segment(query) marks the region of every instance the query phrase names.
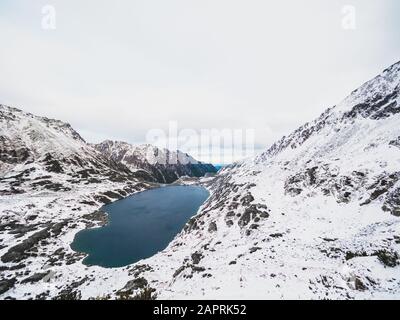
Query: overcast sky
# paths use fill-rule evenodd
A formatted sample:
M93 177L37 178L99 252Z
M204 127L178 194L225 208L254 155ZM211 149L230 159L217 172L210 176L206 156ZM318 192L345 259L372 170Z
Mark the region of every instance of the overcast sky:
M14 106L33 113L59 119L71 123L89 142L97 142L107 138L137 143L145 142L148 130L159 128L168 131L169 121L176 121L179 129L191 129L197 132L202 129L255 129L256 149L264 149L275 140L339 102L354 89L400 59L400 0L302 0L280 1L228 0L122 0L116 1L84 0L0 0L0 103ZM42 7L51 4L56 10L56 30L43 29ZM356 15L355 29L343 29L343 8L346 4L354 6ZM210 160L207 154L194 154L202 160ZM212 156L210 161L221 162Z

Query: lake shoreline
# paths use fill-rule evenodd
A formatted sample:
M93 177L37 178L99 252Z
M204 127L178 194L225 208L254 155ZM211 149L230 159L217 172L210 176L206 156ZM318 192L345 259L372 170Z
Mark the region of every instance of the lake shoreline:
M94 228L86 228L76 233L70 246L72 250L86 255L81 262L88 267L93 265L105 268L117 268L131 266L140 261L151 257L166 248L185 227L189 220L197 214L202 205L206 202L210 195L209 189L200 184L191 184L161 185L157 188L142 191L106 205L97 210L96 220L101 220L101 224ZM126 255L123 248L132 255ZM137 253L139 258L133 258ZM125 219L132 219L129 221L122 221ZM104 242L104 238L110 239ZM125 245L128 240L129 246ZM98 237L95 241L93 237Z

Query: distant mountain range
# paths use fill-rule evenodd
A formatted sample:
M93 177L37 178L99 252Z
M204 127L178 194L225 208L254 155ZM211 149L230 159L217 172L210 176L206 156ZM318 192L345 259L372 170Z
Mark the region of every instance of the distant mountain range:
M82 254L73 251L70 247L74 234L86 227L102 225L107 222L107 214L97 210L105 204L125 197L131 194L172 182L181 177L199 177L209 172L215 173L216 169L212 165L200 163L186 154L176 151L180 161L174 164L150 163L147 159L150 151L154 154L168 155L172 152L147 145L135 147L123 142L113 142L107 141L97 145L88 144L68 123L34 115L12 107L0 105L0 277L0 297L14 288L24 291L26 286L47 279L46 283L55 276L67 272L60 286L65 289L46 292L38 291L39 295L34 297L70 297L71 293L66 293L71 283L75 286L76 276L80 273ZM75 272L69 272L70 266L79 270ZM29 290L28 295L33 295L34 291Z
M122 163L132 171L135 172L142 170L153 177L155 182L166 183L171 183L183 176L194 177L201 177L208 173L216 173L217 169L212 164L205 164L196 160L189 155L178 151L170 151L166 149L161 149L148 144L144 145L135 146L125 142L113 141L108 140L93 146L99 151L108 158L118 163Z
M170 183L182 176L198 177L202 176L207 172L217 172L213 165L200 163L188 155L177 151L179 161L175 164L152 164L147 160L149 153L169 156L171 152L148 145L140 146L132 146L127 143L106 141L100 144L94 145L86 143L80 135L68 124L60 121L37 116L27 113L15 108L0 105L0 180L9 182L9 189L5 189L0 192L19 193L29 186L33 189L62 190L70 190L72 184L93 183L98 183L106 179L110 181L122 182L131 181Z

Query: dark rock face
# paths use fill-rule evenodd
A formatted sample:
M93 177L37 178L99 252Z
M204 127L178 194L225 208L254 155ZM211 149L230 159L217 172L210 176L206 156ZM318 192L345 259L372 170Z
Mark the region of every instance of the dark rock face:
M252 193L248 193L248 194L241 198L240 200L241 204L246 206L250 204L253 200L254 202L254 197L250 194Z
M364 291L368 289L367 288L363 282L358 278L356 278L355 281L354 285L356 290L360 291Z
M250 212L247 208L244 213L241 217L238 222L238 225L241 227L245 227L250 222L251 216L251 210Z
M382 208L384 211L388 211L393 215L399 217L400 217L400 187L396 188L388 193L385 200Z
M133 275L135 278L139 278L140 275L145 272L152 271L153 271L153 268L150 266L146 264L142 264L144 265L137 265L132 268L129 272L129 275Z
M276 233L268 235L273 238L279 238L283 236L283 234L281 233Z
M61 290L59 294L51 300L60 300L67 301L72 300L70 301L76 300L80 300L81 298L81 291L69 288L68 288Z
M215 222L211 222L208 229L209 232L216 232L217 230L217 226Z
M82 218L89 221L87 223L88 226L92 226L96 224L103 226L107 224L108 222L108 215L104 212L100 210L97 210L93 212L94 213L83 215Z
M28 232L34 231L37 227L37 225L36 224L24 225L16 222L16 221L12 221L4 224L0 224L0 232L8 230L10 230L9 233L10 234L16 235L16 238L22 237L24 235Z
M399 263L399 256L396 252L384 250L381 250L376 253L376 254L380 262L384 264L385 266L390 267L396 267Z
M368 199L360 205L370 204L369 203L377 199L386 193L385 201L383 207L383 211L391 211L395 216L399 206L398 193L398 188L393 189L393 187L400 179L400 173L397 172L392 174L384 175L377 177L375 182L367 187L367 190L370 195Z
M174 278L175 278L181 274L186 268L186 266L184 265L180 267L174 272L173 277Z
M389 145L400 148L400 136L398 137L396 138L398 139L395 139L389 142Z
M192 254L191 257L194 265L195 264L199 264L199 263L203 257L204 256L200 253L202 252L196 252Z
M249 252L250 250L250 254L262 249L263 248L257 247L253 247L251 248L250 248Z
M36 248L41 241L44 241L48 238L53 237L57 237L61 232L64 227L68 224L68 219L58 223L48 225L41 230L33 234L29 237L20 243L10 248L1 258L2 263L7 263L11 262L16 263L21 261L25 259L34 254L33 251L36 251Z
M288 178L285 182L285 193L295 197L300 194L305 190L310 190L310 186L314 188L311 190L319 190L325 196L333 195L338 203L346 203L355 198L355 194L361 194L367 197L365 200L360 202L362 206L368 204L386 194L387 194L385 206L388 212L398 208L397 194L396 190L392 190L395 185L400 179L400 173L396 172L391 174L387 173L374 177L373 182L368 183L367 176L364 172L354 171L348 175L337 175L338 168L327 165L322 165L319 167L308 168Z
M244 213L239 220L238 223L241 227L247 226L250 221L258 222L262 219L265 219L269 217L269 210L265 205L261 204L253 204L246 208ZM250 226L253 229L257 229L258 225L254 224Z
M1 261L5 263L12 262L16 263L28 257L29 255L29 250L35 246L40 241L51 236L50 231L51 227L47 227L42 230L33 234L33 235L28 238L21 243L11 248L1 257Z
M0 294L2 294L6 292L12 288L16 282L16 279L14 278L10 279L8 279L0 280Z
M52 158L54 157L50 154L46 154L45 158L42 161L44 164L48 172L61 173L65 172L64 171L62 165L62 161Z
M34 189L41 188L57 192L58 191L70 191L71 189L71 188L63 186L61 183L57 183L53 182L50 180L41 180L43 181L39 181L32 183L31 184L32 188Z
M123 289L123 291L130 291L144 288L145 287L148 285L148 281L144 278L141 278L143 277L132 280L131 280L127 283Z
M198 221L198 217L196 216L191 218L190 218L186 225L184 227L184 231L186 232L190 232L190 231L199 229Z
M22 163L26 161L31 157L31 153L29 149L23 146L17 147L9 138L2 136L0 136L0 161L5 163L12 164Z
M395 90L391 93L385 96L378 94L373 98L362 103L355 105L352 110L344 114L344 118L354 118L358 116L371 119L376 120L389 117L392 115L400 112L400 109L395 99L397 99L399 95L399 86L397 86Z
M48 275L51 272L44 272L42 273L37 273L29 277L22 280L21 283L21 284L28 283L34 283L38 282Z
M382 250L374 251L368 253L364 251L358 252L352 252L350 251L346 252L345 257L346 260L350 260L354 258L360 257L364 257L373 256L377 257L380 262L384 265L391 268L395 267L400 264L400 257L397 252L390 250L384 249L380 249Z

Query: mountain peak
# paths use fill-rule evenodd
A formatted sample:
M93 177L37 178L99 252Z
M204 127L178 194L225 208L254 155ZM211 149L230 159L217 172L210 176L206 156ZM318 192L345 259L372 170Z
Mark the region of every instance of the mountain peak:
M355 90L339 104L338 104L335 111L344 112L348 112L357 105L362 103L373 102L378 100L391 94L398 94L399 90L400 76L400 61L387 68L380 74L372 79L363 84L362 86Z
M400 61L385 70L381 74L364 84L359 89L355 90L338 105L328 109L321 114L318 118L300 127L288 136L283 137L254 160L257 162L261 162L284 151L288 152L301 146L307 142L306 146L312 150L332 142L327 137L334 137L338 140L341 135L356 129L363 123L369 127L380 126L379 121L390 118L395 122L398 121L392 118L400 113ZM388 132L392 139L395 139L396 129ZM363 118L378 121L377 123L362 122ZM344 141L352 138L351 136L344 136L339 140ZM322 136L326 137L316 142L316 138ZM328 146L323 150L329 150Z

